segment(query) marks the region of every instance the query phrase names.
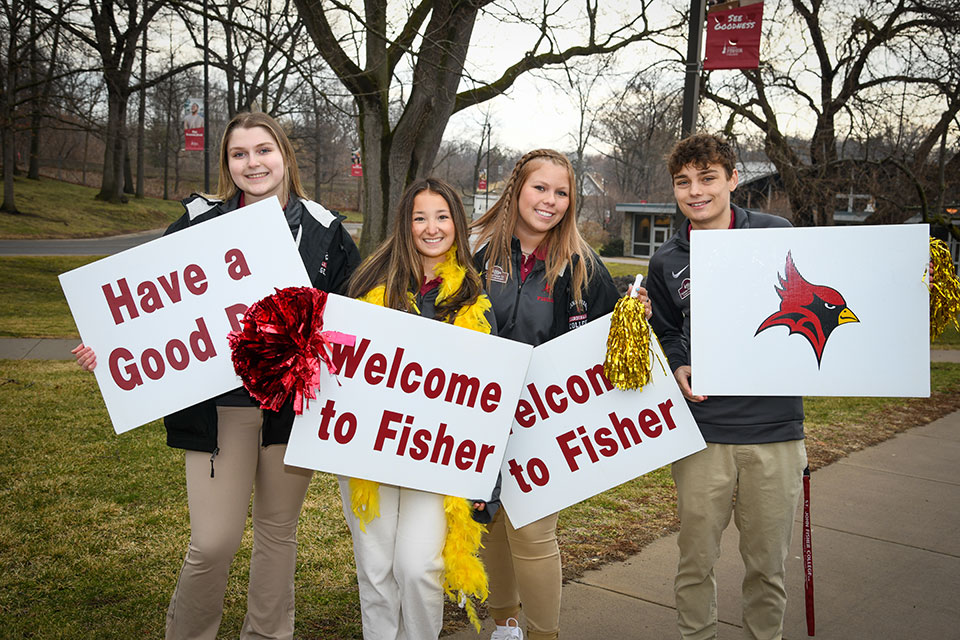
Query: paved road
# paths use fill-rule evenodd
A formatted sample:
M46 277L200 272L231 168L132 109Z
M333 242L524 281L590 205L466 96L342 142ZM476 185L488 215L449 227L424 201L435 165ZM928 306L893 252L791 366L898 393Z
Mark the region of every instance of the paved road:
M163 228L130 234L98 238L76 239L0 239L0 255L13 256L76 255L112 255L160 237L163 232ZM362 225L348 222L343 225L352 236L356 238Z
M130 234L99 238L73 239L0 239L0 255L17 256L71 255L111 255L155 239L162 235L163 229L158 229Z

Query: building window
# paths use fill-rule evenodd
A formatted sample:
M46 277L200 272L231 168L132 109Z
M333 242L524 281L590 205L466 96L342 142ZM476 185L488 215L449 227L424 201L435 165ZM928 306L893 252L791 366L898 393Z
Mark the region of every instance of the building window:
M651 256L651 228L652 216L648 215L635 213L633 216L633 233L632 250L631 254L634 256L647 257Z

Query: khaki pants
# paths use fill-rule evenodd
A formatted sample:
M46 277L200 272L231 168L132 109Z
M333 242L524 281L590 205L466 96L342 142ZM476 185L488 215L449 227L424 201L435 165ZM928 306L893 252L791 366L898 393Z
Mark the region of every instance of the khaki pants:
M527 620L526 640L551 640L558 637L562 579L561 563L556 534L558 514L553 514L518 529L514 528L502 507L497 513L484 540L481 557L488 571L490 592L488 600L488 610L494 619L517 617L522 607Z
M260 446L261 411L255 408L218 407L218 442L220 450L214 461L215 475L211 478L211 455L203 452L187 451L185 458L187 488L192 537L167 613L166 640L216 639L222 614L223 600L230 565L244 532L250 500L253 493L253 548L251 557L247 612L240 635L242 639L288 639L294 636L294 576L296 557L296 529L301 508L312 472L282 464L286 445Z
M744 637L756 640L777 640L781 639L786 597L784 582L784 563L790 544L806 460L804 441L795 441L749 445L708 444L706 449L673 463L672 472L678 491L678 505L681 527L678 542L680 557L675 585L679 632L684 640L703 640L717 637L717 593L714 566L719 557L721 536L733 513L740 536L739 549L746 569L742 587Z

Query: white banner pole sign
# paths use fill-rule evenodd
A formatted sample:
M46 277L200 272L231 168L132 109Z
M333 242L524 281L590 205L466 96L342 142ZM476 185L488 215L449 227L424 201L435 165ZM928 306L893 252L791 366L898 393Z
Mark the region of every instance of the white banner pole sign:
M534 349L502 468L502 502L514 526L518 528L706 447L699 430L655 340L653 344L653 380L640 391L619 391L604 377L602 369L611 314L546 343ZM656 358L665 363L662 369Z
M287 286L311 286L277 198L271 198L60 275L60 282L84 344L97 353L98 365L94 372L117 434L238 387L241 383L233 368L226 334L237 328L247 306Z
M295 420L285 457L286 464L427 491L476 499L488 498L494 486L532 348L527 345L340 296L330 295L324 311L324 328L355 336L354 346L332 345L333 362L339 373L334 377L322 368L319 395Z
M691 238L691 362L693 393L705 395L798 395L928 397L930 392L929 295L926 280L929 257L929 225L885 225L877 226L727 230L723 232L693 231Z

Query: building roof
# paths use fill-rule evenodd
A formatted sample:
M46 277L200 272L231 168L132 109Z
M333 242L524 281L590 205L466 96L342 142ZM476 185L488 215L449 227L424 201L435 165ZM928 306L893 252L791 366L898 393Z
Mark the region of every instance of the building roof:
M736 163L736 167L739 174L739 185L744 186L761 179L776 175L778 172L773 162L765 161L750 161L746 162L740 162Z

